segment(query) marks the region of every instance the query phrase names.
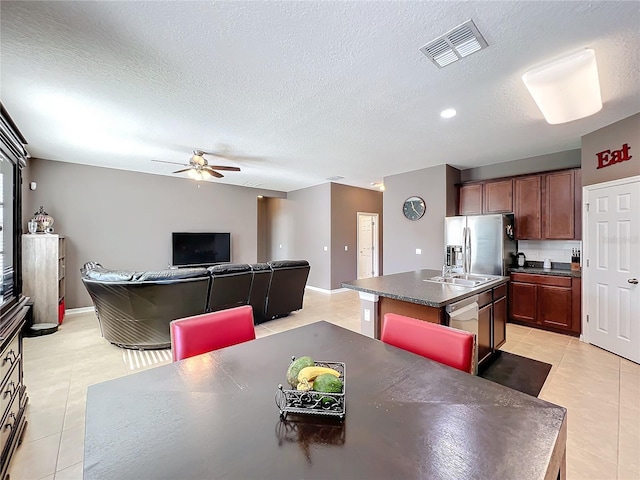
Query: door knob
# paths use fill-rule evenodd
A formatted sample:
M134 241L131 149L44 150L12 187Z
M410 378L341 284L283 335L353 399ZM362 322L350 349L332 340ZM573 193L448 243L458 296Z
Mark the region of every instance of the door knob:
M638 280L635 278L631 278L633 279L628 279L628 283L633 284L638 284Z

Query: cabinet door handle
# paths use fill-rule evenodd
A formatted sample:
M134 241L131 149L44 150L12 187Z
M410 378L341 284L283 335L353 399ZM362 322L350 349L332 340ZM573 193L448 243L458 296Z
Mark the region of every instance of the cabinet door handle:
M12 365L17 358L17 357L16 353L12 350L10 350L7 354L3 360L2 365L4 365L8 362L10 362ZM9 358L12 354L13 358Z
M628 283L633 284L638 284L638 280L635 278L630 278L632 279L628 279Z
M12 429L14 425L13 425L15 421L16 418L15 413L13 413L13 412L9 414L8 419L8 424L7 422L4 426L4 430L8 429ZM10 420L13 419L13 421Z
M16 386L14 382L12 380L7 386L7 391L6 389L3 395L3 398L6 398L8 396L13 396L16 390Z

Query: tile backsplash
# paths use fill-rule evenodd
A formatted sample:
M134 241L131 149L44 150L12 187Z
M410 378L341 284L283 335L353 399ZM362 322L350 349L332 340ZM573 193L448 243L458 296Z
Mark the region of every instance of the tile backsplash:
M518 240L518 252L524 252L526 256L526 261L543 261L548 258L553 262L571 263L572 249L576 248L582 250L582 242L575 240Z

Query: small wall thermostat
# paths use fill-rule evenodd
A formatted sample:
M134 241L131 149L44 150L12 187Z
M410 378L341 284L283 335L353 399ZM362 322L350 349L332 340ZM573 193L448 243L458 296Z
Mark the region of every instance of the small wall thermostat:
M37 183L35 181L31 181L33 182L30 182L29 186L30 190L35 191L37 187Z

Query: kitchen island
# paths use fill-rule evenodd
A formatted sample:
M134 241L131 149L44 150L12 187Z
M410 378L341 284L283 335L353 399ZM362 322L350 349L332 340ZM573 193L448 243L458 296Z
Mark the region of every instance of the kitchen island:
M490 276L491 280L475 286L467 286L437 282L428 280L441 275L441 271L426 269L344 282L342 286L359 292L361 303L361 333L379 340L382 327L383 318L386 313L395 313L449 326L449 318L445 307L477 295L479 308L477 332L478 367L481 368L488 363L494 353L506 340L507 304L507 283L510 277Z

